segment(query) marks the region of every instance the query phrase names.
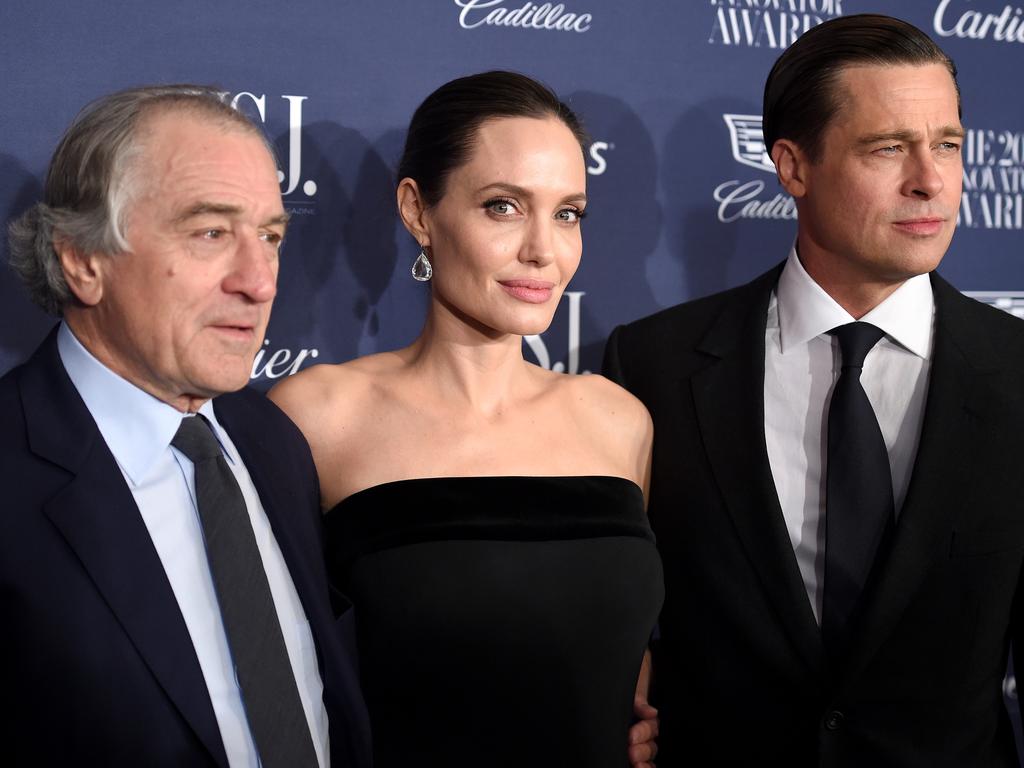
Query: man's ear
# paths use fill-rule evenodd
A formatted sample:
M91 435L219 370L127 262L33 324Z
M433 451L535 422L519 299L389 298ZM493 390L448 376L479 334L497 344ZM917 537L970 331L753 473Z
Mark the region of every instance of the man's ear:
M73 295L85 306L94 306L99 303L103 295L103 267L102 260L108 258L100 253L85 253L67 238L56 237L53 246L61 264L66 282Z
M806 193L807 170L810 164L808 157L797 144L787 139L777 139L774 144L771 151L771 157L775 165L778 179L783 188L795 199L803 197Z
M397 204L399 213L405 227L423 249L431 245L429 228L426 213L428 207L419 188L417 182L413 179L407 177L402 179L397 188Z

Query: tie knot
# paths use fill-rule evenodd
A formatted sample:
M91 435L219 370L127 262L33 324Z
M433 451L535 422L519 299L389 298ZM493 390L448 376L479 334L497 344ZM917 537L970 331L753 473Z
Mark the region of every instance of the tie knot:
M203 416L184 417L170 444L180 451L194 463L220 456L222 452L220 445L213 433L209 424Z
M852 367L861 368L868 353L885 334L883 330L869 323L857 321L836 327L829 332L838 338L842 357L842 367Z

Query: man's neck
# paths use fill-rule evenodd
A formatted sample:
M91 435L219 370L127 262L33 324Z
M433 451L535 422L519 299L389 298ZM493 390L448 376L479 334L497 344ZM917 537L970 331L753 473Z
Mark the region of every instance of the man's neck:
M141 377L133 374L132 368L121 361L114 348L106 342L103 334L97 332L94 324L90 322L88 317L74 311L66 311L63 319L68 328L79 343L95 360L110 371L139 389L164 402L182 413L196 413L209 397L183 393L172 396L153 385Z
M906 278L889 280L879 279L866 280L863 274L843 269L839 260L833 257L818 258L813 248L801 248L798 240L797 249L797 256L802 266L809 276L838 304L855 319L861 318L884 301L906 282Z

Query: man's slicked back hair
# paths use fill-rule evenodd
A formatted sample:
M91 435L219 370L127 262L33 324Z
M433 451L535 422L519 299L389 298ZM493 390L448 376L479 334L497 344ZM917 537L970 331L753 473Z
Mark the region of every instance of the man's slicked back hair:
M777 59L766 81L763 100L763 126L765 143L769 155L776 140L784 138L794 142L815 162L820 158L823 135L833 117L843 107L838 81L844 68L855 66L889 66L941 64L949 70L957 95L958 111L960 115L960 92L956 79L957 71L953 62L930 37L909 23L887 16L875 14L860 14L832 19L807 31Z

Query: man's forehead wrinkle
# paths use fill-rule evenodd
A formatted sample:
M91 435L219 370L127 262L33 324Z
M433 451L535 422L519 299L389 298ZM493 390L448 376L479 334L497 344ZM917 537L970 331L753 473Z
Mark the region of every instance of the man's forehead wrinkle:
M942 123L927 126L924 132L917 128L903 127L897 122L890 128L881 128L877 130L867 130L857 137L857 143L868 144L878 141L893 140L911 142L925 140L938 137L964 137L964 130L960 124Z
M840 130L853 128L858 133L854 141L861 143L872 137L910 138L919 135L922 118L929 118L927 128L929 135L962 135L954 88L951 80L949 93L937 94L933 86L925 82L875 77L865 73L879 73L884 75L886 70L923 69L928 67L902 66L854 66L844 68L835 82L833 93L836 108L829 127L837 126ZM873 117L873 125L864 122L869 115Z
M231 216L236 216L243 213L243 208L236 205L221 203L203 201L199 201L185 207L180 214L175 217L174 222L181 223L193 218L208 214L217 214Z
M172 219L173 224L178 225L185 224L193 219L208 215L222 216L237 219L245 216L247 209L243 206L201 201L188 206ZM277 226L286 227L292 216L285 211L279 212L272 211L260 219L257 226L264 227L272 227Z

